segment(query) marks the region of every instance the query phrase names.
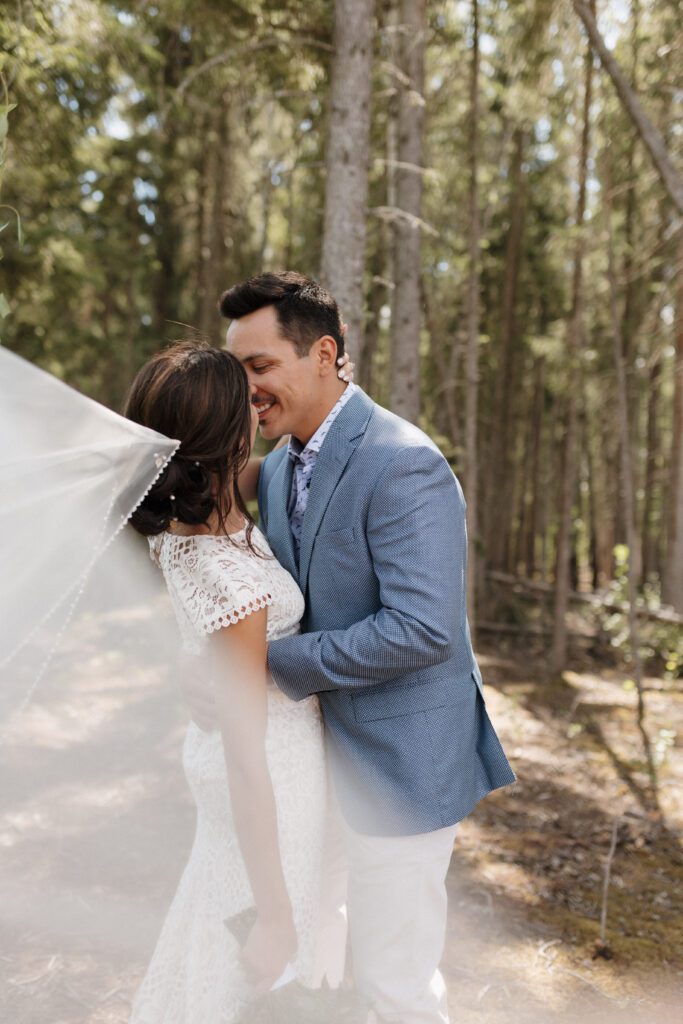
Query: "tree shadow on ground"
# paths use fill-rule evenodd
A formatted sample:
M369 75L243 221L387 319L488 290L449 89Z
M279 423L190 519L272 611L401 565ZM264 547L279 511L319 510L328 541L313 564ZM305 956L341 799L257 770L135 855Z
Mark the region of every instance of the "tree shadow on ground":
M615 818L619 816L618 842L609 894L608 937L612 938L623 960L633 965L663 963L683 965L683 943L678 922L683 914L683 867L678 830L663 815L658 798L653 798L638 736L635 716L623 701L610 700L610 685L625 695L619 684L605 684L595 699L565 678L549 682L541 668L515 659L487 658L487 672L507 707L521 708L528 723L536 723L512 758L519 784L481 803L472 818L485 833L477 835L477 846L488 845L490 860L507 860L535 878L536 905L529 908L529 914L558 927L589 955L598 931L604 863Z

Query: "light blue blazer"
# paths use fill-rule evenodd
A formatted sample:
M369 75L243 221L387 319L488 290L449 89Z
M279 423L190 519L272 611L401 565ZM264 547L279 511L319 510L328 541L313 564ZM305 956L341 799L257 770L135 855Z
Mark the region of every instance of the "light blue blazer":
M434 443L419 429L382 408L359 389L337 416L318 456L302 529L300 560L297 564L287 509L294 468L285 447L267 456L258 481L261 523L276 557L299 583L307 602L301 634L269 644L269 668L279 688L295 701L319 694L331 768L342 811L354 830L373 835L406 835L433 831L463 819L486 793L516 780L485 709L480 672L473 653L466 612L467 543L464 498L459 483Z

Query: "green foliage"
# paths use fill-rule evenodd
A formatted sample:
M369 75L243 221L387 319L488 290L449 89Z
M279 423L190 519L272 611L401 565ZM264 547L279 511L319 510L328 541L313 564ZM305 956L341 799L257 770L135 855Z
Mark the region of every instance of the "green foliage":
M18 243L22 246L23 238L21 219L15 209L1 202L2 196L2 184L6 161L7 139L9 131L9 115L16 107L16 103L10 103L6 81L4 75L0 71L0 85L6 102L0 104L0 216L9 214L16 223L16 231ZM0 291L0 324L6 319L12 310L6 294ZM11 220L7 220L0 224L0 233L4 232L6 228L10 226ZM3 251L0 247L0 262L3 257Z
M334 4L320 0L205 0L142 4L135 0L35 0L0 11L0 66L13 96L0 96L0 174L4 175L2 202L21 212L28 238L15 244L13 210L0 217L4 301L0 299L4 343L116 409L141 361L169 340L198 329L220 344L222 328L215 301L227 285L261 269L288 266L316 276L320 268ZM672 395L676 316L676 231L671 205L617 97L596 67L591 118L587 216L583 231L575 223L586 41L571 5L547 0L479 0L480 40L478 147L480 238L479 398L480 525L500 493L509 508L506 571L553 580L567 395L578 388L581 408L575 585L602 587L615 575L610 550L625 536L620 493L616 394L602 208L608 173L611 177L614 237L637 491L637 519L650 553L649 572L658 577L666 558L667 461L673 432ZM463 469L467 386L464 363L468 273L471 5L430 0L426 57L426 109L422 257L422 424L438 441L457 472ZM379 3L374 51L366 287L367 355L360 380L381 403L389 404L390 316L394 277L390 212L394 197L397 81L395 3ZM644 1L618 19L615 53L676 157L680 148L681 80L669 55L679 16L674 0ZM584 247L581 355L570 363L566 349L578 242ZM492 465L506 330L514 355L502 390L509 407L505 467ZM652 634L648 623L644 647L672 652L667 659L675 675L681 666L676 639ZM509 255L513 210L522 211L519 253ZM657 404L650 400L654 366L661 370ZM612 623L616 647L623 646L623 622ZM522 138L521 163L515 168L515 143ZM505 294L514 291L504 324Z
M662 673L665 678L673 681L683 677L683 628L680 624L639 616L638 623L640 654L643 663ZM614 606L626 606L628 599L628 572L629 554L627 545L619 544L614 548L615 575L604 595L604 604L600 609L597 616L601 630L609 639L610 644L625 658L630 658L631 651L627 610ZM638 601L638 607L653 612L663 611L658 581L649 581Z

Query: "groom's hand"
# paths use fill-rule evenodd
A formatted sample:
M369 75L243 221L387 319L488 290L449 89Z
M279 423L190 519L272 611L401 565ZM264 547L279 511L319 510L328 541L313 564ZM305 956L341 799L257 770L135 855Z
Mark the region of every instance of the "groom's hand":
M184 700L190 712L191 718L200 729L205 732L210 732L218 728L218 718L212 676L210 659L201 655L182 654L180 665L179 687Z

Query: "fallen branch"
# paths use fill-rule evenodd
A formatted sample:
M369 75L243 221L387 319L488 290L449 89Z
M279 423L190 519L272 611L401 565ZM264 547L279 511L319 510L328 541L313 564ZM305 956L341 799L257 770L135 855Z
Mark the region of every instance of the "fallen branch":
M595 942L594 958L613 959L613 953L606 939L608 897L612 863L616 849L619 826L621 822L621 815L614 818L609 851L605 865L604 873L599 937Z
M517 586L544 595L552 596L555 588L553 584L526 578L498 571L490 570L486 576L493 581L512 586ZM585 594L571 591L568 598L572 601L619 612L627 614L629 607L628 602L615 601L596 594ZM683 625L683 616L670 608L654 609L638 606L635 613L641 617L672 624Z
M552 635L552 629L535 624L502 623L487 621L477 622L477 630L482 630L486 632L507 634L512 635L531 635L545 638ZM594 640L594 637L590 634L569 629L568 631L569 635L576 639Z

